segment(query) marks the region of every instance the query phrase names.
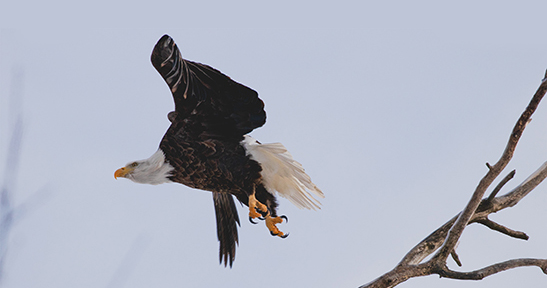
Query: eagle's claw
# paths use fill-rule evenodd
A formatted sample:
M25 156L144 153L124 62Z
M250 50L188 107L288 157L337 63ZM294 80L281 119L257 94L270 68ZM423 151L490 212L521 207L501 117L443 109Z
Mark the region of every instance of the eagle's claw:
M284 239L288 237L289 235L289 233L284 234L282 233L281 232L282 235L277 234L272 231L270 231L270 234L273 236L277 236Z
M259 224L257 222L253 221L253 219L250 215L249 217L249 221L253 224Z
M249 217L249 221L253 224L258 224L258 222L256 222L253 220L254 218L250 216ZM264 217L260 216L261 217L255 217L259 220L264 221L265 219Z

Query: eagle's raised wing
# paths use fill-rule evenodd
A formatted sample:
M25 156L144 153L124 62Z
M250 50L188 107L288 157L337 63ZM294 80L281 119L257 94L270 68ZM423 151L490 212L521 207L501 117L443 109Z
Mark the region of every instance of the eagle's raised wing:
M165 34L155 46L151 56L151 60L153 65L163 78L170 88L174 98L176 112L169 117L172 122L187 120L189 127L185 128L187 132L202 139L213 138L225 138L242 139L241 136L263 125L267 119L264 109L264 103L259 99L256 91L236 82L212 67L183 59L179 50L173 39Z
M229 264L231 268L235 258L236 245L238 242L238 234L237 227L240 223L236 207L232 195L226 193L212 192L213 196L217 226L217 236L220 243L219 256L219 261L225 265Z

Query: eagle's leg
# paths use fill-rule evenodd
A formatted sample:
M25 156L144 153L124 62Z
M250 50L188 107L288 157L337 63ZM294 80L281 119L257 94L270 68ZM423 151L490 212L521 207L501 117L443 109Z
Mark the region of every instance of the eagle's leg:
M290 234L285 234L279 230L276 226L276 224L282 223L284 219L287 223L288 218L285 216L272 217L269 212L267 216L265 216L266 224L272 236L278 236L282 238L286 238Z
M249 204L248 202L249 209L249 221L252 223L256 223L252 220L256 218L262 219L260 218L264 216L265 215L269 215L268 209L266 205L263 204L257 200L254 193L249 196Z

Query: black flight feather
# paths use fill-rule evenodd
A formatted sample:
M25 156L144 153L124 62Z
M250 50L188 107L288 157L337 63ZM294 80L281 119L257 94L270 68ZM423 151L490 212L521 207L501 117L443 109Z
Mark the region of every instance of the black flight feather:
M165 34L155 46L151 56L151 60L153 65L163 78L170 88L174 98L176 115L181 120L193 120L191 124L199 126L193 129L201 139L214 138L231 138L238 139L242 136L263 125L266 120L266 114L264 110L264 105L257 92L241 84L234 81L219 71L207 65L183 59L179 50L173 39Z
M231 268L235 258L236 245L238 244L238 227L240 224L236 207L232 196L226 193L212 192L213 196L217 227L217 237L220 243L219 256L219 261L224 263L225 267L229 264Z

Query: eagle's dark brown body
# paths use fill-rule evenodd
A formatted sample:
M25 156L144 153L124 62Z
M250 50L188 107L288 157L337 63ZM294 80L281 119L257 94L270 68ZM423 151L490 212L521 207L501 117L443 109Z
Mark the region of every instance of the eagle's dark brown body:
M191 136L187 134L181 122L174 122L160 143L160 148L165 154L166 159L175 169L169 180L180 183L193 188L221 193L228 193L237 197L240 202L247 204L249 195L256 189L258 200L268 205L275 215L276 202L271 194L266 192L262 185L260 172L262 169L259 163L249 157L239 141L212 139L192 141Z
M249 157L241 143L244 135L264 124L266 120L264 105L255 91L236 82L212 67L183 59L173 39L165 35L158 42L154 48L151 58L153 64L171 89L175 103L175 111L169 114L169 119L172 123L162 140L160 146L165 155L165 159L174 169L169 179L190 187L213 192L217 224L217 232L220 243L220 259L231 266L235 256L235 247L238 240L237 229L239 219L232 195L236 196L241 203L247 205L250 195L256 192L256 198L267 206L275 217L277 204L273 195L267 192L262 184L260 164Z

